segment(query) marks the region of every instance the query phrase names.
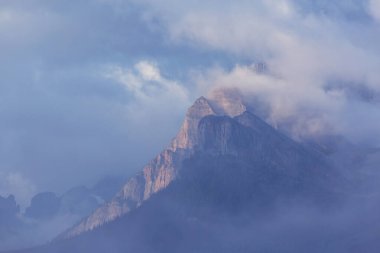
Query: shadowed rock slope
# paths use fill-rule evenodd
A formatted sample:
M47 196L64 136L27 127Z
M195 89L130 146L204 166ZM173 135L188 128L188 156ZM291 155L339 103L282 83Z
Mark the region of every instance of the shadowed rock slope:
M214 115L215 113L207 99L201 97L189 109L187 113L183 124L177 136L173 140L170 146L164 150L155 158L143 168L141 172L137 173L134 177L130 178L113 199L99 208L91 215L85 219L76 226L65 233L61 237L68 238L82 233L95 228L113 220L138 207L153 194L165 188L175 179L184 159L188 158L193 152L198 141L197 128L199 121L204 117L208 115Z
M156 193L165 188L174 180L175 180L184 160L190 157L199 143L198 125L201 119L209 115L225 115L234 116L243 113L246 109L238 95L220 92L213 101L200 96L188 110L184 122L177 135L172 141L168 148L163 151L136 175L128 180L124 186L114 198L99 208L91 215L85 219L72 229L63 234L60 238L68 238L93 229L117 218L140 206L146 200L150 198L152 194Z
M343 180L329 164L321 153L303 146L288 138L248 111L242 104L229 111L222 108L226 105L230 106L230 101L218 104L219 108L215 109L218 101L209 101L201 96L188 111L183 125L173 143L147 165L142 171L128 181L117 195L74 228L64 235L70 239L61 239L43 247L21 252L214 252L244 252L267 248L252 237L259 236L263 220L280 219L279 213L285 213L293 208L300 209L316 209L331 213L343 198L342 191ZM270 240L271 236L280 236L276 231L275 235L268 236L265 240Z

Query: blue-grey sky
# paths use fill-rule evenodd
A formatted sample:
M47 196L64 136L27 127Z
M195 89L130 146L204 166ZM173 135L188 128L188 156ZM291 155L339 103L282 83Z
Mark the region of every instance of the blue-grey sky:
M177 131L187 107L195 97L206 93L214 87L239 87L249 96L259 97L271 109L267 120L275 123L294 118L294 132L299 135L329 131L345 134L356 140L380 139L377 134L380 126L380 113L377 95L380 90L380 1L338 0L333 1L289 0L228 1L224 0L189 1L167 0L1 0L0 5L0 195L15 194L18 201L25 205L34 193L45 190L62 191L79 184L90 184L104 174L132 174L170 141ZM268 64L269 74L258 76L250 66L259 60ZM371 96L362 96L362 91L368 91Z

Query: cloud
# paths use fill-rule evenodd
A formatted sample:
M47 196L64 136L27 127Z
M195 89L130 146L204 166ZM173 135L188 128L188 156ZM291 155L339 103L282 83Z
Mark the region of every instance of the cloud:
M139 62L135 67L139 72L139 73L144 80L149 81L161 81L162 78L159 69L153 64L148 62L142 61L143 62Z
M379 21L380 19L380 1L378 0L370 0L369 3L369 11L372 16L377 20Z
M132 97L126 105L126 110L127 124L129 131L129 136L133 136L134 142L149 142L156 138L160 139L159 143L167 143L175 134L183 117L184 113L191 102L188 90L182 85L176 81L165 78L162 74L156 63L144 60L137 63L131 68L127 68L117 65L106 66L103 76L123 86ZM153 125L155 129L154 134L149 132ZM168 130L171 135L165 134Z
M36 193L36 186L28 178L24 177L21 173L15 172L7 173L7 174L0 172L0 196L14 195L18 204L19 204L24 208L30 204L30 200Z
M186 89L175 81L169 80L163 77L162 76L159 69L156 64L148 61L140 61L134 65L133 70L128 69L117 66L108 66L107 70L104 75L105 77L118 82L124 85L128 91L134 94L135 98L143 100L152 99L160 101L160 96L169 96L176 100L183 101L185 104L188 103L188 93Z
M151 17L151 23L158 19L164 24L173 44L189 43L206 50L219 50L232 55L243 61L231 69L217 70L205 69L202 85L212 88L219 85L239 87L259 97L265 103L269 105L271 120L275 122L299 121L293 128L297 133L302 130L302 134L328 132L348 134L356 140L366 139L370 136L376 136L377 130L380 124L377 98L372 100L359 99L361 91L366 90L376 97L380 89L380 76L377 70L380 62L377 56L380 52L378 30L380 25L368 17L376 15L376 1L320 1L316 2L287 0L279 1L211 1L201 4L196 1L181 3L169 0L155 1L145 0L147 17ZM373 127L367 128L365 133L359 129L353 131L351 125L354 116L359 121L372 122ZM257 75L250 65L256 62L265 62L268 70L265 75ZM380 144L380 139L376 139L376 144Z
M73 2L31 0L26 3L19 1L1 1L0 6L0 152L0 172L5 176L11 173L18 173L35 185L37 191L54 191L58 193L65 191L73 186L84 184L90 185L106 174L119 174L128 175L135 172L166 144L175 133L184 113L187 99L179 82L171 81L179 79L167 71L173 64L164 64L158 80L156 74L158 67L141 62L141 66L134 68L134 64L142 59L156 58L164 62L173 57L180 62L187 58L188 52L180 56L161 40L161 35L149 29L140 16L139 9L131 5L126 9L113 8L108 1L88 0ZM129 69L143 88L140 92L141 98L134 91L118 81L104 77L104 65L122 66L122 74ZM177 106L168 106L172 95ZM156 133L150 130L152 125L156 125L158 129ZM11 191L20 191L16 186Z
M292 122L292 131L295 137L319 134L329 131L338 130L333 128L329 123L329 114L338 114L342 105L345 101L343 96L338 93L326 93L318 87L303 85L296 87L297 83L293 83L293 88L289 89L290 85L286 79L263 73L257 71L256 65L247 66L237 65L232 70L228 71L221 69L213 69L199 79L198 82L200 86L212 91L221 88L237 88L243 91L246 101L251 101L251 106L256 113L275 126L280 126L286 123ZM326 115L326 110L331 113Z

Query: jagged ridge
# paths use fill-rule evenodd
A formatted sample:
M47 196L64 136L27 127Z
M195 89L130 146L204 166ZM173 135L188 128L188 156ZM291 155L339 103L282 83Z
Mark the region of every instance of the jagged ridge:
M241 96L235 91L224 91L216 91L210 100L200 96L188 110L183 124L176 137L172 140L171 145L162 152L136 175L128 180L116 196L109 202L99 208L91 215L63 235L66 238L72 237L93 229L113 220L137 208L154 194L166 188L176 178L183 165L183 161L189 158L196 152L203 151L234 155L238 154L241 148L251 151L253 155L264 156L272 152L282 159L288 159L286 150L295 150L303 152L294 142L279 133L263 121L248 111L242 100ZM236 124L246 127L247 132L238 132L244 129ZM276 153L286 151L283 155ZM271 151L272 146L277 147ZM247 139L247 135L253 137ZM221 121L216 123L212 121Z
M188 110L182 126L177 135L172 141L170 146L163 151L136 175L128 180L116 196L109 202L94 211L94 213L82 221L76 226L63 234L63 238L69 238L93 229L105 223L109 222L138 207L153 194L165 188L176 178L177 174L181 167L182 161L187 158L193 153L194 149L198 142L197 128L200 120L204 117L210 115L216 115L217 113L211 104L209 100L204 97L200 97L195 102Z

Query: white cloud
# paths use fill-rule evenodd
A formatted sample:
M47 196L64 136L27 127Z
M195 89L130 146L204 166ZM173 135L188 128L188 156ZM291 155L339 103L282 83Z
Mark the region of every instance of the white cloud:
M162 78L160 72L160 71L157 66L153 63L145 61L141 61L135 65L135 67L138 71L141 77L146 81L156 81L158 82L162 80Z
M159 69L155 63L145 61L141 61L134 65L133 69L124 68L117 65L108 66L104 75L105 77L123 84L127 89L127 90L133 94L136 100L144 101L146 102L155 100L159 101L160 98L165 97L169 97L174 100L178 100L184 103L188 103L188 92L185 87L174 81L162 77Z
M28 178L24 177L21 173L15 172L3 173L5 172L0 172L0 196L7 196L11 194L15 196L17 203L21 205L21 207L25 207L29 205L31 199L36 193L36 187Z
M156 144L168 143L168 140L174 136L178 129L187 108L191 102L189 96L188 90L182 85L176 81L165 78L156 64L148 61L140 61L131 68L127 68L116 65L107 66L104 76L124 86L127 93L132 96L127 103L125 114L128 122L126 127L128 131L131 143L135 142ZM154 151L158 152L161 147Z
M380 111L377 104L359 100L352 100L348 91L340 88L327 90L324 83L314 79L309 80L294 78L290 76L278 76L267 73L258 73L254 66L238 65L229 71L218 68L211 69L198 79L198 84L203 91L221 88L237 88L242 91L247 101L251 101L253 109L274 126L287 125L288 129L295 138L328 133L331 134L344 134L352 138L357 141L370 141L375 144L379 143L380 139L376 138L380 124ZM372 123L361 126L354 123L355 121ZM371 139L367 138L371 135Z
M267 74L258 73L254 66L237 65L231 71L227 71L220 69L214 69L205 74L198 82L202 89L206 88L211 90L221 88L237 88L242 91L245 96L247 101L260 101L261 105L253 104L252 107L261 106L270 110L263 115L264 117L275 126L286 122L290 119L294 120L293 131L296 137L308 134L319 134L328 130L333 131L337 129L331 129L325 111L328 110L332 114L339 113L343 103L345 102L345 98L339 94L324 92L318 87L297 82L291 83L286 79Z
M379 21L380 21L380 1L378 0L369 0L369 11L372 16Z
M312 5L306 2L302 5L297 1L286 0L276 1L215 1L183 3L170 0L153 1L145 0L144 2L148 7L147 14L154 20L160 19L174 43L192 43L196 46L208 49L223 51L245 61L263 61L267 64L269 71L266 75L256 75L249 65L238 65L232 71L216 70L205 70L206 76L201 84L210 87L222 85L243 87L246 91L250 91L270 105L272 120L277 121L298 118L304 118L299 125L293 126L300 131L315 133L334 125L333 131L352 132L348 124L353 120L348 110L354 110L358 120L365 121L371 118L373 126L370 131L361 135L375 135L380 122L374 121L373 113L380 114L377 104L372 104L365 100L358 101L346 91L354 86L365 86L375 94L380 91L380 60L378 56L380 52L379 24L375 22L362 23L368 13L361 9L363 4L353 1L326 1L316 4L318 10L314 11ZM380 14L380 1L372 0L370 4L371 12L375 18ZM332 83L345 87L326 91L326 87ZM364 108L373 107L370 118Z

